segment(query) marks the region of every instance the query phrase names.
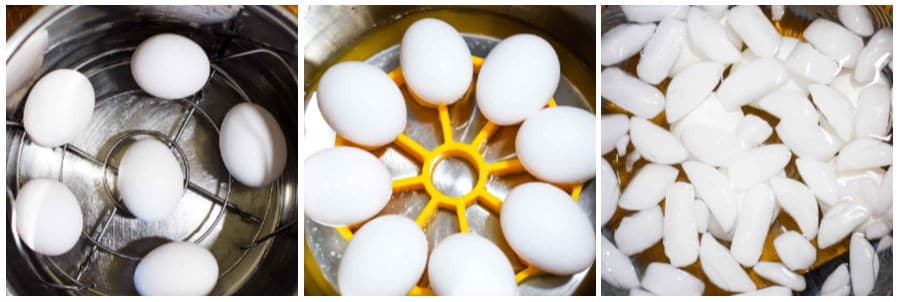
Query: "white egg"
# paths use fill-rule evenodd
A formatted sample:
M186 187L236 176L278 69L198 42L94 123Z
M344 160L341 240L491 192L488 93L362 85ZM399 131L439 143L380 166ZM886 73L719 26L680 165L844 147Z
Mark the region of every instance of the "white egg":
M53 148L70 142L88 126L93 113L95 102L95 96L93 88L89 80L82 74L77 71L69 69L57 69L45 75L35 83L30 92L26 101L23 114L23 124L28 137L37 144L46 147Z
M477 79L476 92L477 104L480 111L487 119L500 126L517 124L546 105L555 92L560 78L560 62L554 49L547 41L538 36L530 34L518 34L506 38L494 47L485 59Z
M492 242L476 234L470 233L459 233L445 238L437 245L431 254L428 263L428 276L432 290L438 295L449 296L511 296L517 294L517 286L513 269L509 261L501 250Z
M554 183L582 183L596 176L596 138L595 116L586 110L568 106L558 106L551 108L544 109L528 117L518 130L515 143L517 156L526 170L539 179Z
M452 104L464 96L472 80L473 74L473 68L470 50L460 34L452 26L441 20L430 18L426 18L417 21L408 27L402 39L400 49L400 64L404 77L409 88L420 100L432 105Z
M134 281L135 287L140 295L151 296L199 296L209 294L215 286L219 275L219 267L216 259L208 249L190 243L180 242L172 242L159 246L151 251L141 259L134 271Z
M386 166L377 158L368 152L352 147L335 147L314 153L304 161L304 176L305 182L304 189L304 211L306 216L319 223L331 226L339 226L356 224L372 217L383 209L390 199L392 191L391 175Z
M571 275L585 270L593 264L596 246L594 229L585 212L581 210L568 194L560 189L546 183L533 182L516 186L505 198L500 214L501 229L511 248L521 257L541 270L558 275Z
M356 232L344 251L337 273L337 282L341 295L364 295L368 296L379 295L404 295L412 289L424 272L428 255L428 243L424 233L414 221L403 216L395 215L386 215L374 219L366 224Z
M369 147L377 147L385 145L393 141L405 128L407 115L405 102L402 93L392 80L381 70L371 65L360 62L343 62L330 67L321 77L318 89L318 105L326 122L334 129L336 133L357 144Z
M143 137L129 146L122 159L118 170L117 187L120 195L125 205L132 214L138 218L147 221L156 221L167 218L175 209L184 193L184 172L181 165L172 152L166 145L156 140Z
M15 225L21 239L28 247L38 253L50 256L62 255L74 247L81 235L83 224L82 212L76 197L64 184L52 179L32 179L21 187L15 201Z
M231 175L242 184L252 187L262 187L268 185L281 175L287 162L287 144L283 133L277 121L272 114L262 107L251 103L241 103L231 108L223 119L219 140L219 146L223 162Z
M165 99L175 99L184 98L194 94L202 89L207 82L210 72L210 62L203 48L189 38L180 35L168 33L155 35L143 41L135 50L131 59L131 70L134 80L144 91L153 96Z

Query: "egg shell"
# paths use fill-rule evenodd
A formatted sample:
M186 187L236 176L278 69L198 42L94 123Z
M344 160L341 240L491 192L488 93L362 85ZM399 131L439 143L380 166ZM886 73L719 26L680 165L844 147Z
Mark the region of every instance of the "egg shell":
M566 192L549 184L537 182L530 182L516 187L506 196L500 214L500 221L503 234L512 249L521 257L542 270L556 275L570 275L586 270L593 264L596 253L595 232L585 212L581 210Z
M665 97L659 89L644 82L616 67L604 69L601 73L601 82L604 83L601 89L601 96L606 99L636 116L648 119L651 119L663 111L665 104Z
M392 80L381 70L369 64L351 61L336 64L328 69L320 78L317 94L319 107L324 119L336 133L354 143L368 147L377 147L385 145L395 140L398 135L405 129L407 115L406 106L402 93Z
M22 122L29 139L44 147L53 148L63 145L73 140L88 126L94 110L95 98L93 87L87 77L77 71L69 69L57 69L43 76L34 84L26 100L22 115Z
M304 200L304 211L306 216L315 221L325 225L334 226L352 225L369 219L381 211L392 197L392 185L390 172L384 164L372 154L354 147L335 147L316 152L304 161L304 177L305 181Z
M164 219L170 216L178 205L184 193L184 172L181 165L172 152L166 145L154 139L148 138L141 138L128 147L122 159L118 169L117 186L119 194L129 212L141 220L150 221L156 221Z
M163 33L152 36L139 44L132 55L130 63L132 76L139 87L152 96L165 99L178 99L187 97L200 91L206 85L210 72L210 62L203 48L189 38L180 35L169 33Z
M219 269L217 261L211 252L206 248L189 243L181 242L172 242L157 247L144 256L138 264L134 272L134 281L135 287L140 295L149 296L195 296L208 295L214 288L218 279Z
M857 58L864 45L862 38L853 33L842 26L829 20L822 18L818 18L807 26L803 33L803 37L818 50L830 57L842 67L851 68L855 66Z
M595 116L586 110L568 106L558 106L544 109L528 117L518 130L515 142L517 157L527 171L541 180L554 183L582 183L596 176L596 135Z
M617 26L602 34L601 37L601 65L604 66L614 65L622 62L636 54L643 48L646 42L650 39L656 28L656 24L630 24L626 23Z
M283 132L274 116L261 106L250 103L241 103L231 108L225 116L222 123L219 139L219 145L222 159L231 176L244 185L257 188L265 186L271 183L283 173L287 160L287 144Z
M64 254L74 247L80 237L83 226L82 212L76 197L65 185L55 180L38 178L27 182L20 188L15 201L15 225L21 239L29 248L40 254L51 256L56 256Z
M461 99L469 88L473 75L473 69L470 50L460 34L449 24L441 20L433 18L425 18L417 21L408 27L401 40L400 53L400 66L409 89L421 100L432 105L451 104Z
M493 48L483 62L476 84L476 96L478 108L485 118L498 125L503 126L517 124L546 105L554 94L558 85L560 77L560 62L554 49L547 41L538 36L530 34L518 34L506 38Z
M354 234L342 255L337 274L337 282L341 295L365 295L369 296L378 295L404 295L409 292L419 279L424 271L428 255L428 243L424 233L414 221L403 216L395 215L386 215L374 219L368 222Z
M447 237L440 241L431 254L428 263L428 276L432 290L438 295L447 296L511 296L517 294L517 286L513 269L509 261L504 254L494 243L474 233L459 233Z

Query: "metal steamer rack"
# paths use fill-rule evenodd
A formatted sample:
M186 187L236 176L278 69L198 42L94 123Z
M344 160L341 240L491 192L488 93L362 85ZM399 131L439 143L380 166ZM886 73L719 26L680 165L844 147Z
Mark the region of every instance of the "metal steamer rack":
M20 121L7 121L8 148L17 135L17 148L9 152L7 161L14 157L14 188L7 187L7 199L8 231L15 243L16 251L42 286L75 294L113 295L126 294L120 287L131 288L120 284L112 283L117 290L110 289L110 279L98 284L84 278L90 265L99 261L100 253L118 258L107 263L107 269L130 272L120 266L135 266L150 249L169 240L188 242L211 248L224 226L227 213L255 229L249 237L240 239L243 243L227 242L238 256L225 266L220 263L219 281L227 278L239 267L258 264L271 246L271 240L279 235L288 234L296 236L297 218L279 223L284 210L279 201L286 197L284 173L268 187L256 189L265 196L263 206L254 206L254 211L245 209L246 202L235 203L233 179L220 159L216 169L222 173L220 179L192 178L192 165L202 165L192 152L194 147L187 151L185 145L196 141L179 142L189 128L197 128L201 122L214 131L209 134L219 135L219 128L215 119L200 105L212 98L208 96L213 83L223 83L244 102L253 102L245 90L222 65L242 58L264 57L276 63L276 67L291 75L293 83L297 83L296 70L279 54L288 52L257 41L237 36L230 32L213 32L213 34L242 40L257 47L224 56L230 43L222 44L210 57L211 71L207 83L200 92L185 99L171 100L158 100L137 89L119 91L95 100L95 111L111 103L138 98L143 102L154 100L179 105L182 109L181 121L171 125L177 130L171 135L155 129L118 129L103 141L106 151L98 150L96 158L90 151L77 147L75 142L51 149L31 144ZM121 237L110 238L110 226L118 220L126 225L135 220L128 212L112 184L118 171L115 164L129 144L139 138L157 140L168 146L183 169L185 194L180 202L192 195L192 200L206 200L208 204L197 224L183 228L169 228L170 218L152 225L162 231L189 230L186 235L151 238L139 248L113 246ZM69 175L63 172L72 164L76 171L86 164L101 170L99 174L102 189L94 188L102 193L100 199L105 202L93 206L102 208L93 227L85 227L77 244L66 254L54 257L36 254L23 244L16 229L15 195L28 178L50 177L46 175L34 176L23 170L26 160L23 156L28 152L50 152L59 156L55 178L72 189L72 182L91 182L97 179L84 181L80 172ZM135 47L126 47L106 51L76 63L71 68L83 73L89 79L113 69L128 70L130 54ZM252 273L243 271L236 277L238 285L225 289L216 288L213 293L232 294ZM78 249L87 250L73 269L62 264L72 262L71 254ZM78 189L73 189L84 209L84 198ZM241 26L239 20L228 25L232 28ZM252 251L256 258L244 264ZM90 124L97 122L96 114Z

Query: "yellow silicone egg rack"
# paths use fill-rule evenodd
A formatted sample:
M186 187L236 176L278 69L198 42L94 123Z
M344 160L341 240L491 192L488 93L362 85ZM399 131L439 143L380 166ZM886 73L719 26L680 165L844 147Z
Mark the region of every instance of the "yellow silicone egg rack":
M503 200L487 191L487 181L490 175L499 176L527 172L517 158L495 162L487 162L479 151L501 126L488 121L475 136L471 143L460 142L453 139L448 105L440 105L436 107L440 128L441 144L430 151L402 132L392 143L412 155L415 160L422 165L421 173L416 176L394 179L392 183L393 194L416 190L423 190L431 197L415 220L419 227L425 229L432 220L439 209L451 210L456 214L460 232L465 233L469 231L466 209L477 202L489 209L495 215L499 215ZM476 172L476 183L470 192L461 196L448 196L437 189L432 180L433 169L439 162L449 157L457 157L462 158L472 165ZM516 272L515 278L517 285L532 277L542 274L540 270L523 259L519 259L526 267ZM575 202L577 202L584 184L556 185L569 193ZM354 233L362 224L338 227L337 231L348 241L352 238ZM405 80L399 67L387 74L402 90L405 84ZM408 294L413 295L433 295L432 289L416 285ZM358 146L338 135L335 141L335 146L352 146L366 148ZM484 58L472 56L475 75L479 72ZM409 91L414 100L426 107L432 107L419 100L412 91ZM552 96L546 106L551 107L557 106ZM467 92L467 96L473 92L474 83Z

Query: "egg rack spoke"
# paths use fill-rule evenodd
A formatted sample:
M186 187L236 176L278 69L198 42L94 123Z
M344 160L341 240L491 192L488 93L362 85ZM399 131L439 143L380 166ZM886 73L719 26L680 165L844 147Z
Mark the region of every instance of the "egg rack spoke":
M439 135L443 141L431 151L427 149L406 134L401 134L391 143L412 157L422 168L420 174L392 180L392 190L394 194L422 189L431 197L414 221L425 230L436 216L438 210L442 209L451 211L457 216L460 233L470 232L466 211L469 207L477 203L487 208L492 215L499 215L503 203L502 199L489 191L487 185L488 178L527 172L520 161L516 158L487 163L480 151L501 126L488 121L478 132L470 143L456 141L453 137L453 130L450 118L449 105L440 105L435 108L440 128ZM460 157L473 166L477 180L470 192L462 196L448 196L437 189L432 180L433 170L439 162L450 157ZM540 275L542 271L520 258L519 262L524 263L524 268L516 272L515 279L518 285L530 278ZM556 185L569 193L576 203L579 199L583 184ZM337 231L345 240L350 241L354 233L363 223L357 225L337 227ZM399 67L398 68L387 75L403 90L406 82ZM431 289L417 284L407 295L434 295ZM356 145L337 134L335 141L335 146ZM475 73L479 73L483 58L473 56L472 60ZM551 98L547 104L548 108L556 106L555 100ZM419 104L423 104L410 90L410 94ZM474 89L470 87L466 94L467 99Z

